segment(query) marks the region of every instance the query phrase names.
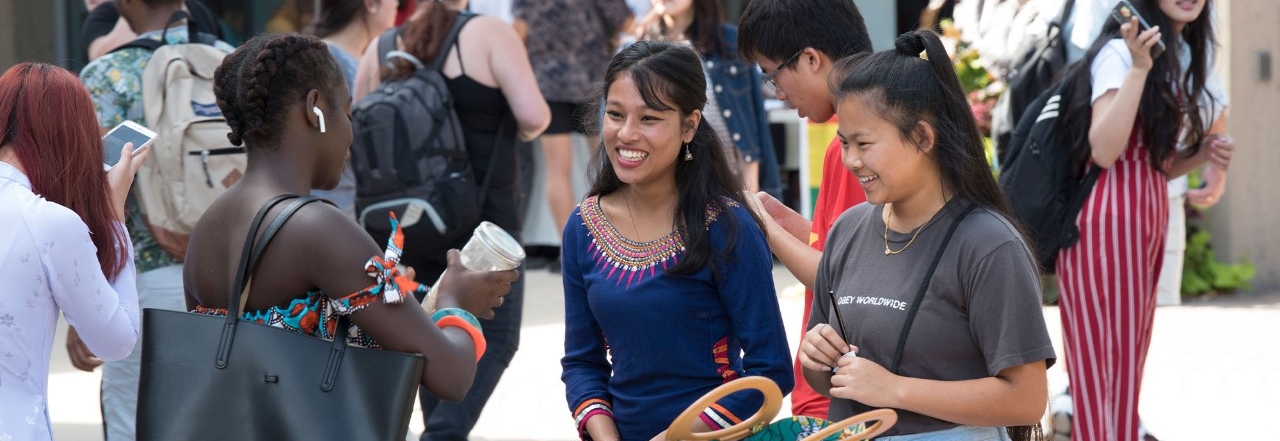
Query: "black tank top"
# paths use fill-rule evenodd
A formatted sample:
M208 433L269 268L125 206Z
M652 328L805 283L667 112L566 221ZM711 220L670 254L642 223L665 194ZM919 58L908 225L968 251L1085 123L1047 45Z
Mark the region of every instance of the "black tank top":
M482 219L497 224L518 240L522 238L523 213L518 210L525 191L521 187L517 161L516 122L510 107L500 89L484 85L467 76L461 55L460 38L450 50L457 54L461 74L453 78L446 77L446 84L454 99L454 107L461 124L476 182L481 185L488 174L493 174L488 187L482 212ZM445 268L445 261L412 262L420 282L434 283ZM461 249L470 237L462 237L450 247Z
M519 187L516 147L516 122L511 109L501 89L487 86L476 81L467 75L459 49L457 53L461 74L453 78L446 78L447 85L455 100L454 106L460 121L477 182L482 183L489 170L491 159L495 169L486 196L483 218L496 224L516 236L520 233L523 216L518 211L518 196L523 193ZM499 155L495 160L491 155Z

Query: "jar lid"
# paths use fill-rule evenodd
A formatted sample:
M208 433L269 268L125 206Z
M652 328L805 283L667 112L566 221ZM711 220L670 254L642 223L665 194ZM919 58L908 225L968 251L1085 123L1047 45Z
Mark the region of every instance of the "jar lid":
M512 236L499 226L487 221L483 221L475 230L473 235L480 239L486 244L488 248L494 252L494 256L507 261L512 269L517 266L525 259L526 255L522 247Z

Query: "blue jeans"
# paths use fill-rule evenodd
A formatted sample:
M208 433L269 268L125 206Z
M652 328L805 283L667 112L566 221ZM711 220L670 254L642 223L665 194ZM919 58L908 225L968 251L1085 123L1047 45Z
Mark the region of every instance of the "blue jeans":
M518 348L523 309L524 291L524 268L520 267L520 278L512 284L512 288L492 320L480 319L487 345L486 352L478 364L474 382L461 402L444 402L433 396L424 388L420 388L420 400L426 429L420 438L421 441L459 440L466 441L470 432L474 427L484 407Z
M877 438L878 441L1009 441L1010 439L1004 427L991 427L959 426L951 429L939 431Z

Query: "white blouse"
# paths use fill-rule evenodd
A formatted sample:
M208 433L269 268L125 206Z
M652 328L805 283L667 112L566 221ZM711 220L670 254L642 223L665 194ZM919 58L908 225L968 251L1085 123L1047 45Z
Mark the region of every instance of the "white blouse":
M47 387L51 350L60 309L91 351L101 359L112 361L126 357L139 339L139 313L132 245L126 240L120 245L128 247L129 261L112 284L102 272L88 228L75 212L33 193L30 182L24 174L9 164L0 162L0 440L52 440L52 435L47 406ZM116 227L123 231L125 225L116 222Z
M1120 87L1132 64L1132 55L1123 39L1112 39L1100 51L1091 64L1092 83L1091 104L1109 91ZM1208 57L1210 61L1207 72L1204 94L1199 97L1199 105L1202 120L1208 129L1225 110L1229 105L1229 97L1217 72L1214 53L1211 48ZM1168 188L1171 197L1184 195L1187 191L1187 181L1185 175L1170 180ZM1179 60L1183 72L1188 71L1191 61L1190 46L1183 40L1179 46ZM1178 138L1178 150L1185 149L1184 136L1188 125L1184 117Z

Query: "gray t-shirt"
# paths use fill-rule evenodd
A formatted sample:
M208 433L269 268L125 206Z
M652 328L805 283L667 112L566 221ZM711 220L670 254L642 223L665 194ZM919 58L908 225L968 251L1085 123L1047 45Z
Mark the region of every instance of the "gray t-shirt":
M1015 228L1001 216L984 208L976 208L961 221L939 264L915 318L904 349L899 374L915 378L951 381L990 377L1007 368L1043 360L1052 365L1056 358L1042 313L1040 282L1032 255ZM954 197L920 232L913 243L900 254L886 255L882 207L863 202L843 213L832 227L818 270L811 316L806 330L825 322L839 330L831 299L836 298L847 334L845 339L859 348L859 356L890 368L905 320L926 272L950 226L969 203ZM899 421L887 435L922 433L953 428L957 424L898 409ZM828 418L835 421L873 409L851 400L833 399ZM911 239L911 233L888 231L888 240L892 250L901 250Z

